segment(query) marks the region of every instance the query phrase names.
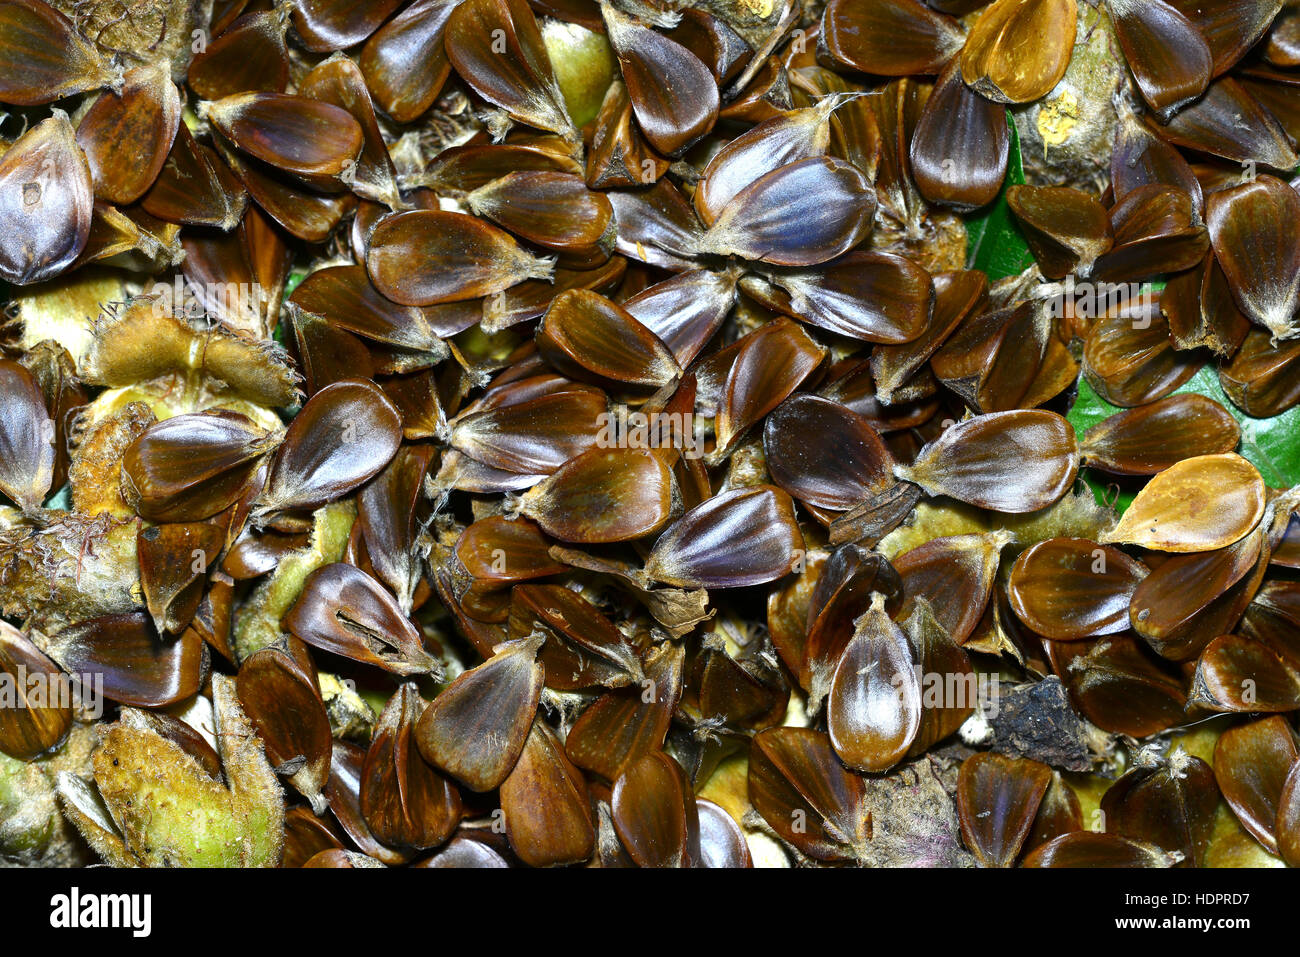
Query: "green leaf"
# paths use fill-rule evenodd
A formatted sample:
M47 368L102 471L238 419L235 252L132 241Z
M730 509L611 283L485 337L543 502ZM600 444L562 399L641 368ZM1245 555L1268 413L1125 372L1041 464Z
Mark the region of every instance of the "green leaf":
M1238 452L1258 468L1266 483L1275 488L1287 488L1300 483L1300 406L1294 407L1280 415L1266 419L1252 418L1237 408L1224 393L1214 364L1207 364L1173 394L1196 393L1214 399L1238 421L1242 435ZM1078 396L1068 416L1080 439L1094 425L1123 410L1099 397L1082 375L1079 381ZM1120 512L1131 500L1127 482L1108 475L1098 478L1090 474L1084 476L1100 499L1109 501L1113 494L1106 491L1113 486L1121 487Z
M71 490L70 485L66 484L50 496L44 507L53 510L71 510L72 506L71 501Z
M293 269L286 280L282 300L287 301L296 288L307 277L307 271L303 269ZM273 339L281 345L286 345L286 331L284 322L279 322L272 335Z
M966 220L968 244L968 268L983 270L992 281L1019 274L1034 263L1034 258L1014 218L1006 198L1007 191L1011 185L1023 185L1025 181L1019 140L1016 127L1008 111L1007 120L1010 130L1008 169L1002 190L997 199L986 208Z
M1236 407L1224 393L1215 368L1207 364L1187 383L1176 391L1180 393L1194 392L1213 398L1226 408L1240 424L1242 435L1239 453L1253 463L1260 471L1267 484L1275 488L1287 488L1300 483L1300 406L1293 407L1280 415L1265 419L1252 418Z
M308 272L304 269L294 269L287 277L284 290L283 299L287 300L306 277Z
M1087 431L1110 416L1124 410L1111 404L1098 396L1085 377L1080 374L1076 400L1067 417L1068 421L1074 426L1077 438L1081 440ZM1114 475L1085 468L1079 473L1091 488L1098 503L1107 506L1113 505L1120 514L1126 510L1140 488L1141 480L1135 482L1132 477Z
M1075 402L1068 415L1068 421L1074 426L1077 437L1081 440L1087 431L1110 416L1123 410L1098 396L1085 377L1081 375L1078 381L1078 393Z
M1242 436L1238 452L1257 467L1267 484L1278 489L1300 484L1300 405L1273 419L1252 419L1231 403L1221 387L1215 366L1207 365L1175 392L1204 394L1218 402L1239 422ZM998 198L983 211L967 219L968 267L982 270L994 281L1024 272L1035 261L1006 201L1008 187L1025 183L1019 140L1015 125L1008 113L1011 137L1007 176ZM1145 478L1116 476L1085 469L1082 474L1100 503L1114 505L1122 514L1145 483ZM1083 376L1079 378L1077 398L1068 416L1080 439L1090 427L1123 410L1098 396ZM1162 289L1164 282L1154 282L1149 288Z

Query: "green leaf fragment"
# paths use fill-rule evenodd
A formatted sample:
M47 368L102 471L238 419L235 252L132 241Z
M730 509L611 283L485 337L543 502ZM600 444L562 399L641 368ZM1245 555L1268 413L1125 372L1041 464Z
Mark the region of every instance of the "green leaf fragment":
M1196 393L1214 399L1236 419L1241 429L1240 454L1257 467L1268 486L1285 489L1300 483L1300 406L1294 407L1281 415L1266 419L1252 418L1236 407L1223 391L1216 368L1208 363L1172 394ZM1091 428L1107 418L1124 410L1107 402L1096 394L1085 378L1080 376L1077 399L1068 416L1080 439ZM1122 513L1138 490L1124 477L1092 472L1085 469L1085 477L1100 501L1107 503L1114 497L1114 487L1119 486L1120 497L1116 507Z
M1007 201L1007 190L1014 185L1024 185L1025 181L1019 138L1015 124L1008 111L1007 120L1010 130L1008 169L1002 190L996 200L985 209L966 220L969 268L982 270L993 281L1019 274L1036 262L1017 224Z

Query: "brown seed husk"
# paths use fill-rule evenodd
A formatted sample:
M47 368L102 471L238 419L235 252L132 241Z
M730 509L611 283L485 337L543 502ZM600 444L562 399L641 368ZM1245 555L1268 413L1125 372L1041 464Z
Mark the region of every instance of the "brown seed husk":
M1142 490L1114 529L1102 537L1102 542L1131 544L1166 552L1188 552L1207 551L1228 546L1241 539L1257 525L1265 509L1265 486L1262 478L1253 465L1236 454L1228 453L1187 459L1156 475Z
M1294 735L1283 716L1276 715L1228 729L1219 738L1214 751L1214 774L1224 798L1243 827L1270 853L1278 852L1276 825L1287 778L1297 759L1297 749Z
M1240 440L1240 428L1229 412L1213 399L1197 394L1179 394L1112 415L1094 426L1083 436L1080 447L1083 464L1117 474L1130 475L1153 475L1172 467L1182 460L1199 456L1232 452Z
M1074 640L1123 631L1129 627L1129 604L1135 590L1148 571L1144 566L1118 549L1082 539L1058 538L1042 542L1021 553L1012 569L1007 588L1011 606L1021 620L1036 633L1053 640Z
M581 862L590 857L595 847L596 834L588 788L581 772L569 760L554 733L540 719L535 721L519 759L501 787L501 804L511 848L525 864L536 868Z
M79 93L120 82L120 78L96 49L84 39L71 20L42 0L0 3L0 101L9 104L25 106L46 104Z
M836 754L850 767L861 771L878 772L887 770L906 755L919 731L922 711L920 676L913 663L913 652L903 631L885 614L883 595L873 594L871 609L856 623L855 633L843 652L831 684L827 705L827 729Z
M1270 330L1275 338L1288 339L1300 336L1300 325L1295 324L1295 316L1300 307L1300 244L1285 224L1300 220L1300 195L1283 181L1270 176L1261 176L1253 182L1210 194L1206 202L1206 219L1217 260L1222 267L1237 304L1248 318Z
M385 218L372 232L366 260L367 269L376 288L387 297L404 305L426 306L496 295L526 278L550 279L554 260L540 258L523 249L508 233L471 216L453 212L417 210ZM412 264L427 264L437 262L438 268L412 268Z
M994 753L979 753L963 761L958 779L956 795L963 840L985 867L1008 867L1014 864L1033 826L1039 806L1052 780L1051 769L1037 761L1010 758Z
M504 783L525 747L533 722L545 672L535 657L543 641L539 636L502 644L487 662L462 674L437 696L420 719L415 730L418 746L425 759L475 791L489 791Z
M0 158L0 279L20 286L47 280L65 271L79 257L89 238L93 214L93 181L85 154L77 143L67 115L59 110L27 131Z
M964 81L982 95L1001 103L1026 103L1039 99L1055 87L1068 67L1076 36L1077 10L1073 0L997 0L981 13L969 35L961 55L961 70Z
M1017 513L1035 511L1055 502L1068 490L1077 475L1078 454L1074 431L1061 416L1046 411L1010 411L977 416L953 425L921 451L913 466L896 465L895 476L918 484L931 495L948 495L961 501L1002 512Z
M360 806L362 814L375 837L389 845L422 848L435 847L444 843L456 828L461 816L461 799L457 789L422 758L414 740L417 723L426 708L415 685L406 683L395 692L376 723L361 775Z

